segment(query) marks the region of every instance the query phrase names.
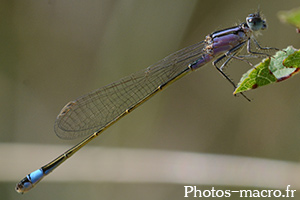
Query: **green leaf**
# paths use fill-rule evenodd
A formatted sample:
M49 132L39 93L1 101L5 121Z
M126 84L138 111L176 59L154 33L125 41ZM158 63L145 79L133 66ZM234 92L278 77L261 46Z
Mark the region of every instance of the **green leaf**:
M234 92L235 94L249 90L276 82L281 82L279 81L285 80L289 78L298 72L300 67L300 51L290 46L282 51L278 51L275 55L270 58L267 58L244 74L239 82L237 87Z
M300 8L297 8L293 9L289 11L282 11L278 13L278 15L279 19L285 23L288 23L292 25L297 27L299 30L300 26Z
M299 68L300 64L300 51L295 52L294 54L290 55L284 60L283 65L287 67L290 67Z

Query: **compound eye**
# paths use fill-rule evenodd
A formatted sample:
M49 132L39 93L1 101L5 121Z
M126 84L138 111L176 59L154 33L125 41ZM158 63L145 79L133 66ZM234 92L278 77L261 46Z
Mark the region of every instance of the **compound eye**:
M256 16L252 17L250 16L246 18L246 20L247 24L252 31L257 31L261 29L263 30L264 28L265 30L266 24L264 20L263 20L259 17Z

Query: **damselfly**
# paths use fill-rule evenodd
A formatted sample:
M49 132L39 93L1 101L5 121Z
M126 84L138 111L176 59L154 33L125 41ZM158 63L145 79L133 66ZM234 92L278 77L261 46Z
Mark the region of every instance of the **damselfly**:
M151 97L172 83L190 72L195 70L213 60L213 64L220 73L235 87L236 87L232 80L223 72L224 67L233 59L241 60L250 63L247 59L248 57L263 56L268 56L268 54L251 50L251 41L260 49L263 50L278 49L269 47L261 47L255 39L253 33L267 28L266 22L261 17L259 12L248 15L245 23L241 23L240 25L214 32L206 37L205 40L178 51L170 55L153 65L139 72L133 74L99 89L68 103L61 111L57 117L55 124L55 131L59 138L70 139L90 135L82 141L39 169L29 174L16 185L16 191L20 193L27 192L37 184L40 180L51 172L94 138L101 134L104 130L129 113ZM246 44L248 55L241 56L239 54L241 50ZM220 67L217 66L222 63Z

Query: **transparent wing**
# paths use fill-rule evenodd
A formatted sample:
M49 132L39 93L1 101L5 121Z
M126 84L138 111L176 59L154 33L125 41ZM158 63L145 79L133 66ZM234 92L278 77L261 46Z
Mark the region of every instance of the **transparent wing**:
M145 69L96 90L69 103L62 109L55 122L54 129L58 137L65 139L72 139L91 134L104 128L113 121L115 121L128 109L138 104L157 91L158 86L162 85L178 76L182 71L187 69L188 65L194 61L202 55L205 44L203 41L178 51L170 55L158 62Z

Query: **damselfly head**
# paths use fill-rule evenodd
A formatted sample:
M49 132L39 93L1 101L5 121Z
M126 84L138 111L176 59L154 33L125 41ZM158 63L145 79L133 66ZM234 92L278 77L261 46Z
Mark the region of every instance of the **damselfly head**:
M257 31L266 29L267 27L266 21L261 18L259 10L257 13L249 14L247 18L246 17L246 22L249 28L253 31Z

